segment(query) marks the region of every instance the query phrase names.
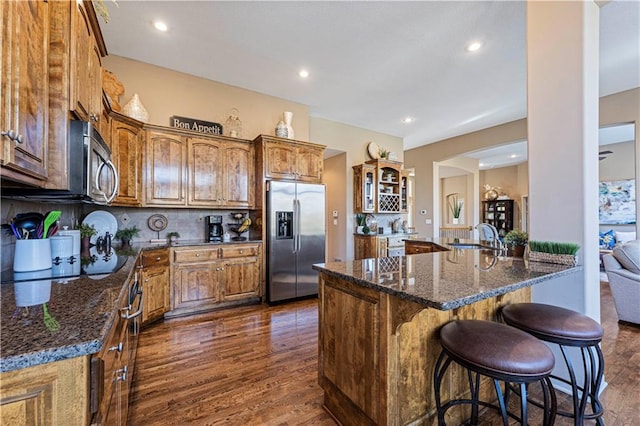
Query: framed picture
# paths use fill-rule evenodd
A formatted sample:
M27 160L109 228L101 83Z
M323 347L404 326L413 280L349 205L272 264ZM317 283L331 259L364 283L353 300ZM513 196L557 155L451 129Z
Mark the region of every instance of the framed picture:
M635 179L626 179L628 180L604 181L599 183L599 220L600 224L636 224L636 204Z

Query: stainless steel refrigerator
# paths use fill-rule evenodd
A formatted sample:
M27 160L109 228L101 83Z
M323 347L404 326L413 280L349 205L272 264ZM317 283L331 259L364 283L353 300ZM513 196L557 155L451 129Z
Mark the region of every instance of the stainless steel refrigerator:
M312 264L325 262L325 185L275 181L269 181L267 188L266 200L267 208L267 275L267 298L270 303L318 294L318 273L312 269Z

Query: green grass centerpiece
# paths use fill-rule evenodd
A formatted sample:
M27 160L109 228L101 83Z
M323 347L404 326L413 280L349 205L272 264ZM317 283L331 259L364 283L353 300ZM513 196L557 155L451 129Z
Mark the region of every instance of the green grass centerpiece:
M529 260L531 261L551 263L573 266L577 265L577 253L580 247L575 243L554 242L546 241L535 241L531 240L528 242L529 248Z

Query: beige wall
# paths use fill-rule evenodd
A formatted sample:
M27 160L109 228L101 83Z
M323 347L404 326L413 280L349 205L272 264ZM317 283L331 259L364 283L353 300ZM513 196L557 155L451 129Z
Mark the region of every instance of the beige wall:
M599 181L606 181L630 179L635 177L635 166L634 161L635 155L635 151L633 142L623 142L621 143L611 144L604 146L600 146L600 150L609 150L613 152L612 154L607 154L605 159L599 161Z
M405 167L414 167L416 174L415 180L416 184L415 203L414 211L418 212L422 209L428 210L427 216L415 216L421 219L433 216L433 163L461 155L467 152L527 139L527 127L526 118L474 132L405 151ZM635 122L636 126L635 139L635 151L639 153L640 145L640 136L638 132L638 123L640 123L640 87L626 91L600 98L600 125L604 126L613 124ZM415 226L417 231L428 236L433 235L433 225L427 225L424 220L417 220ZM636 180L640 169L640 155L635 155ZM519 171L519 182L525 182L520 177L528 175L527 165ZM528 187L523 186L520 190L528 193ZM636 200L640 204L640 197L637 192ZM636 185L636 190L640 193L640 185ZM640 206L637 205L637 211L640 211Z
M253 139L260 134L274 135L277 122L282 119L283 110L293 112L292 126L295 132L295 139L309 141L308 107L304 105L252 91L129 59L110 55L104 59L104 67L115 74L125 87L125 93L120 100L120 104L124 106L135 92L139 94L142 103L149 113L151 123L169 127L169 118L174 115L216 122L224 125L232 108L237 108L242 125L242 138Z
M347 224L351 222L351 217L347 215L347 188L344 184L347 156L345 152L325 159L324 166L323 182L326 186L326 255L327 261L338 261L346 259L347 255L345 235L347 234ZM333 216L334 210L338 215L335 219Z

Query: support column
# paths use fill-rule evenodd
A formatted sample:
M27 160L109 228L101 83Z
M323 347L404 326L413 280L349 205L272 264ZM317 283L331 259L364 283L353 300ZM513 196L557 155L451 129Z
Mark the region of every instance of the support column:
M533 301L561 306L578 311L600 321L600 308L598 246L598 125L599 103L598 99L599 57L599 8L594 1L556 2L529 0L527 4L527 87L530 218L530 239L575 242L580 245L579 262L584 268L583 273L552 281L534 288Z

